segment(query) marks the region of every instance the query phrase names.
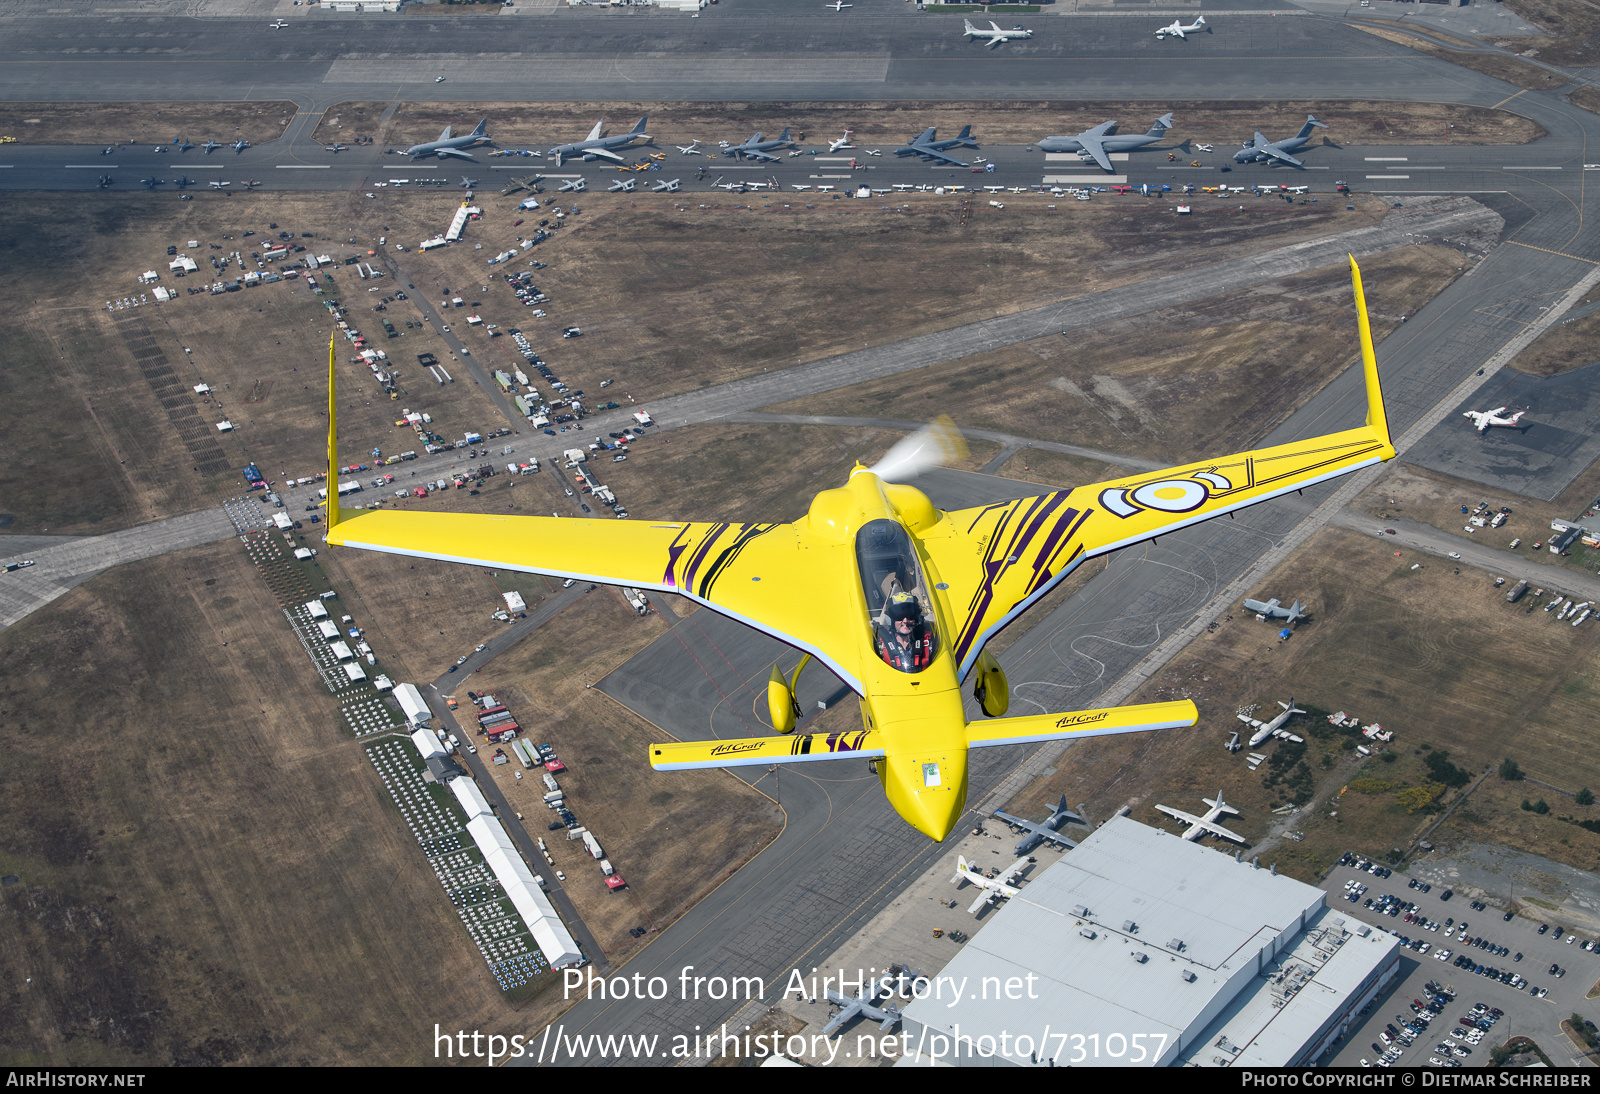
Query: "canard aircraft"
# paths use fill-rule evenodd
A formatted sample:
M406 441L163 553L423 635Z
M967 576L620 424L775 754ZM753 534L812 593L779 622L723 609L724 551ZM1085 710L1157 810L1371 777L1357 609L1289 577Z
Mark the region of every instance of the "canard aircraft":
M344 511L329 493L328 544L676 593L785 642L806 655L788 680L774 666L767 690L774 736L652 744L648 760L657 771L749 766L854 758L872 761L889 802L909 824L936 841L952 832L966 808L969 749L1194 725L1198 710L1187 701L1007 717L1010 693L1005 673L985 644L1087 560L1388 460L1396 454L1390 441L1359 272L1351 260L1367 406L1365 425L1345 431L1086 486L944 513L905 480L952 454L960 439L952 425L935 426L902 440L873 468L857 464L843 485L817 493L806 515L791 523L589 519L378 510ZM798 677L810 660L818 660L861 697L863 727L847 732L796 735ZM330 484L339 482L331 341L328 455ZM984 716L969 723L963 706L970 690Z

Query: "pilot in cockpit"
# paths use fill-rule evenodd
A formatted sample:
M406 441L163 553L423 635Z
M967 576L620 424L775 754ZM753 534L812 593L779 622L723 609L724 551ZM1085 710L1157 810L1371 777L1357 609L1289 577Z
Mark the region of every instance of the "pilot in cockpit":
M919 672L931 662L935 647L934 635L924 620L922 607L917 597L907 592L898 592L890 597L884 613L887 623L877 629L877 646L880 657L891 666L903 672Z

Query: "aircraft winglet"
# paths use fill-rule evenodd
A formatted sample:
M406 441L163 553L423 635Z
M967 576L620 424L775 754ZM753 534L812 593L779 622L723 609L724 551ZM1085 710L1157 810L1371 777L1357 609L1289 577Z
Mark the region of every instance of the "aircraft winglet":
M330 334L328 370L328 468L326 514L326 524L330 531L340 520L338 492L337 436L335 386L335 338Z
M1378 371L1360 270L1352 254L1349 256L1358 315L1358 328L1368 406L1366 424L1379 434L1392 451L1393 446L1391 441Z

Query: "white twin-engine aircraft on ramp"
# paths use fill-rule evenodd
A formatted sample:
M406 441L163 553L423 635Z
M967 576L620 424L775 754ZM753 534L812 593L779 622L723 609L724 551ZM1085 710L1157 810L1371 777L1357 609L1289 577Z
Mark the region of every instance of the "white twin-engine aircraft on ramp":
M1171 24L1157 31L1155 36L1159 39L1168 36L1175 36L1181 39L1185 39L1187 34L1194 33L1206 28L1206 22L1203 16L1198 16L1195 22L1189 25L1183 25L1180 18Z
M1509 408L1502 406L1486 412L1466 411L1463 415L1473 420L1478 433L1484 433L1491 427L1501 427L1520 428L1520 420L1527 411L1520 411L1508 417L1501 416Z

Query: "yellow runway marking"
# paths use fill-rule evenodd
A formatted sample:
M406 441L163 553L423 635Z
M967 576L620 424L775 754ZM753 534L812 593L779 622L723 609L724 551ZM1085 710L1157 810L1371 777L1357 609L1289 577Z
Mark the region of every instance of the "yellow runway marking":
M1563 252L1556 251L1516 241L1506 241L1515 245L1574 260L1591 264L1600 265L1600 261L1581 257Z

